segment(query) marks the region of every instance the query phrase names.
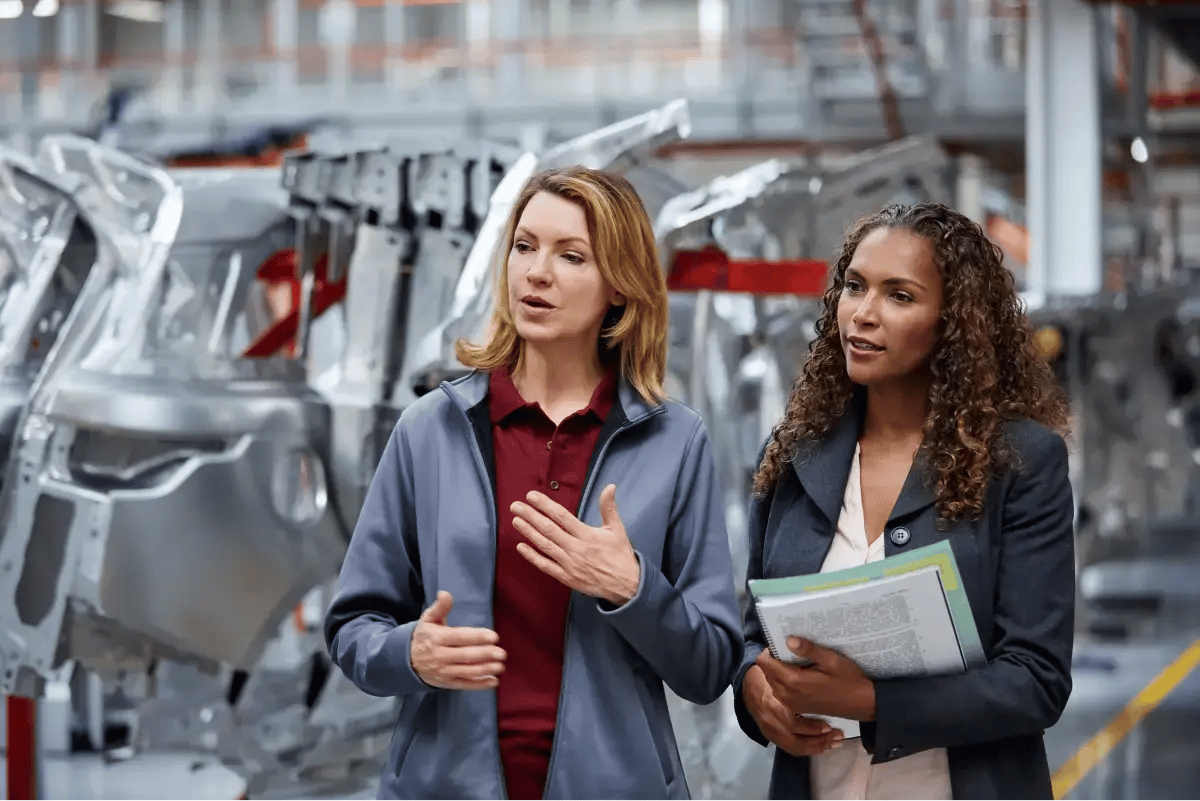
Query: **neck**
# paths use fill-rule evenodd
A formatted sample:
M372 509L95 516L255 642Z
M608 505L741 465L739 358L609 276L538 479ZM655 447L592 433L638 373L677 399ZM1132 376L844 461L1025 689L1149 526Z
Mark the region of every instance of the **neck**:
M576 348L536 346L526 342L520 366L512 377L515 386L526 401L539 403L544 409L554 408L562 404L582 401L579 408L585 407L603 378L604 370L594 346L590 347L586 355Z
M928 397L932 379L925 376L911 380L893 382L883 385L872 385L867 388L866 412L862 436L873 440L897 442L921 436L927 419L929 404Z

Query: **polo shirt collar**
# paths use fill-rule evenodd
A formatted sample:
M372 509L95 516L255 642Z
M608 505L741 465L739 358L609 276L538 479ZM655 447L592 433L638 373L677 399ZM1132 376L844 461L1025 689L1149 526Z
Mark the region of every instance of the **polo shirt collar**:
M499 368L489 374L489 416L493 424L500 423L519 410L526 408L540 408L540 404L526 402L517 389L507 368ZM614 365L609 367L593 393L588 406L578 414L592 414L602 422L607 418L615 403L618 380L617 369Z

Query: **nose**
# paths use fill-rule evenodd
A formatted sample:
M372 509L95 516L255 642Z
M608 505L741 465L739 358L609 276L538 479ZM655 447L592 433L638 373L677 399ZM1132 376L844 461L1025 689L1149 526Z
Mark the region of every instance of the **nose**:
M854 324L862 329L874 329L880 322L880 304L883 300L881 294L872 289L863 294L862 300L858 301L858 308L854 309L854 313L851 318Z
M872 327L878 325L878 299L876 293L872 292L868 292L864 298L860 301L851 318L855 325L861 327Z
M550 262L551 255L544 248L534 255L529 261L528 268L526 274L526 279L535 285L542 286L548 285L551 281L552 273Z

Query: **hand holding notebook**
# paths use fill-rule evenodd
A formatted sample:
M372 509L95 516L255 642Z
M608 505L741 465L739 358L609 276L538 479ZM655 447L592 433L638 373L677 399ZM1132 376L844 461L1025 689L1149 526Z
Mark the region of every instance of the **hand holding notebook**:
M802 660L785 647L788 636L799 636L853 660L872 679L888 679L962 672L985 659L949 542L942 542L848 570L782 579L764 579L750 582L763 632L773 656L782 661L803 665ZM858 736L858 722L825 718L849 737Z

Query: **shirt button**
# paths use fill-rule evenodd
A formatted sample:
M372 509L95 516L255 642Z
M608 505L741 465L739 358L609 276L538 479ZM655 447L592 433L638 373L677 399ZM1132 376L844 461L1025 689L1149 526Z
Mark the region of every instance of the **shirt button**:
M559 489L559 483L556 481L551 481L550 484L550 489L555 490Z
M551 450L553 445L553 441L548 441L546 444L547 450Z

